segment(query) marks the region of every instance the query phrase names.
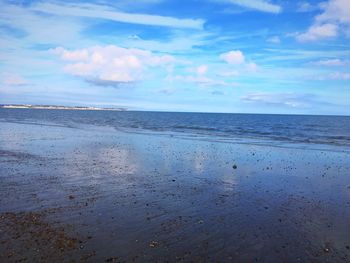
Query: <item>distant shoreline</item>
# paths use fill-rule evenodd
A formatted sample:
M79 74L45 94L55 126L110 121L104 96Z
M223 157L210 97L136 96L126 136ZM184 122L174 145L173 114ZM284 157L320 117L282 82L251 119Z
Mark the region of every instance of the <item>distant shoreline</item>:
M20 105L0 105L0 108L11 109L43 109L62 110L92 110L111 111L127 111L127 109L125 108L107 108L93 107L73 106L67 106L47 105L22 105L18 104Z
M12 104L0 104L0 108L11 109L46 109L79 110L86 110L121 111L143 112L174 113L184 113L207 114L225 114L248 115L269 115L274 116L272 115L287 116L318 116L341 117L350 117L350 115L328 114L303 114L281 113L267 113L245 112L216 112L194 111L178 111L156 110L144 110L130 109L121 107L115 108L108 108L92 107L68 106L46 105Z

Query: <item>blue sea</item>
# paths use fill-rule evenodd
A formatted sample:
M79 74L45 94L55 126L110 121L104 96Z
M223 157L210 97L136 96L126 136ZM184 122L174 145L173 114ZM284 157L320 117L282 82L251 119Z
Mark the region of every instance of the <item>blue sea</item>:
M80 128L85 125L108 126L120 130L130 132L141 132L174 136L180 136L188 138L196 138L243 143L248 143L284 145L314 145L350 147L350 116L323 116L289 115L245 114L199 113L148 112L126 111L96 111L62 110L16 109L0 109L0 122L15 122L45 125L61 125L74 128Z

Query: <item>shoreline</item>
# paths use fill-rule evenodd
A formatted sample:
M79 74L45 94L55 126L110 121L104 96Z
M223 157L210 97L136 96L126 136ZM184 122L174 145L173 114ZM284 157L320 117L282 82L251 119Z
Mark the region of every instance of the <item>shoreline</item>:
M0 108L5 109L27 109L54 110L79 110L98 111L127 111L127 109L125 108L107 108L93 107L73 106L64 106L46 105L48 106L40 105L1 105Z
M175 113L173 114L179 113L200 114L222 114L249 115L260 115L265 116L263 115L278 116L302 116L321 117L350 117L350 115L342 114L302 114L280 113L270 113L248 112L215 112L193 111L177 111L155 110L130 110L126 108L121 108L121 111L138 112L142 112L163 113ZM12 108L4 107L0 106L0 108L5 108L10 109ZM23 109L23 107L16 107L16 108L21 109ZM62 107L70 107L68 106L59 106ZM99 108L102 109L110 109L108 108ZM13 110L15 107L12 107ZM7 104L3 104L1 105L5 105ZM112 109L114 108L109 108Z
M236 144L184 139L176 137L120 132L106 127L73 129L68 127L31 125L2 122L0 134L0 164L2 169L1 178L3 189L0 194L0 215L7 223L0 227L5 236L1 236L0 255L7 255L2 260L13 262L24 257L37 259L41 257L58 261L137 261L158 261L162 259L199 262L216 260L242 262L256 260L265 262L323 261L338 262L350 258L348 223L350 219L350 205L348 199L350 192L350 180L346 173L350 168L348 161L350 154L345 152L306 151L299 149ZM26 250L26 246L36 248L36 239L41 251L33 252ZM23 229L17 229L15 225L24 225ZM16 240L16 233L20 233L20 238Z
M339 144L314 143L274 140L266 138L242 137L231 137L208 134L199 134L188 132L163 131L151 130L148 129L124 127L118 128L107 125L81 124L75 128L81 129L85 128L95 130L106 130L111 129L116 132L145 135L167 137L171 138L173 137L185 140L194 140L218 143L258 146L265 147L288 148L300 150L320 151L341 152L350 152L350 147ZM54 126L67 128L74 128L72 127L64 124L53 122L50 124L42 122L34 122L12 121L6 120L2 122L0 118L0 122L9 123L28 125L50 126Z

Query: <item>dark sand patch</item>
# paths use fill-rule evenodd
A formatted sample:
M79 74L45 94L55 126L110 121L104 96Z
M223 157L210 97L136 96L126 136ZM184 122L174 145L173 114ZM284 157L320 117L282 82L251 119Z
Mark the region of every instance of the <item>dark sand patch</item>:
M46 220L45 213L28 212L16 213L9 212L0 214L0 227L1 231L0 240L0 262L63 262L74 261L74 256L77 257L77 253L73 252L83 247L84 242L68 233L69 226L58 226Z

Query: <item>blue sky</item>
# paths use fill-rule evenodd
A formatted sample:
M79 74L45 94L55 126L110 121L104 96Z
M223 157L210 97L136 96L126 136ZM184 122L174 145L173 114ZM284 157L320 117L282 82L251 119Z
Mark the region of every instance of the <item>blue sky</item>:
M177 0L61 1L0 1L0 103L79 105L107 107L120 106L133 110L185 111L218 112L263 113L324 114L350 115L350 0L305 1L259 0L195 0L181 1Z

